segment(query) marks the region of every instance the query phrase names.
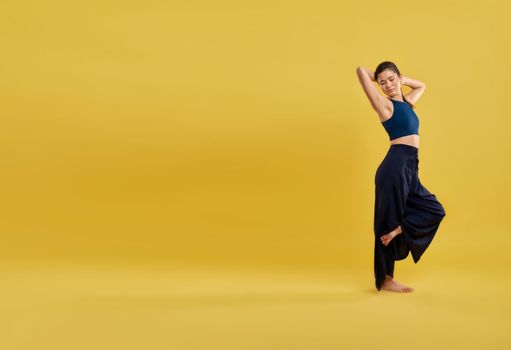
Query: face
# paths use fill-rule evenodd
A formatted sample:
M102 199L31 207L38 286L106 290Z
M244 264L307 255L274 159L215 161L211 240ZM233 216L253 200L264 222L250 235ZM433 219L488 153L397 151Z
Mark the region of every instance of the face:
M378 76L378 83L383 92L390 97L402 94L401 93L401 78L393 71L388 69L381 72Z

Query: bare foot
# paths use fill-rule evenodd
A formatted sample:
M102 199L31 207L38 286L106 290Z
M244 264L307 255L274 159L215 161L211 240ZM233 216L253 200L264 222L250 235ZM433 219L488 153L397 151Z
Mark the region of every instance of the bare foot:
M401 226L398 226L395 230L388 233L380 237L381 242L386 246L390 243L391 240L399 234L403 233L402 232Z
M405 293L409 292L413 292L415 290L411 287L410 287L398 282L392 278L387 278L387 276L384 282L381 287L382 290Z

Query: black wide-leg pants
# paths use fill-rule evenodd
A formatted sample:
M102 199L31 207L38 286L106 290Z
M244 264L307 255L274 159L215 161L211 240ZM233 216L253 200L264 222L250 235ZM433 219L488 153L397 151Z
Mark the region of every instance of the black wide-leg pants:
M421 183L418 174L418 148L404 144L392 144L376 172L375 181L374 234L375 232L374 261L374 268L376 289L380 290L386 274L393 277L395 261L405 259L411 251L414 263L416 264L432 241L446 212L434 194L430 193ZM386 247L381 241L380 237L394 230L401 224L402 233L393 238Z

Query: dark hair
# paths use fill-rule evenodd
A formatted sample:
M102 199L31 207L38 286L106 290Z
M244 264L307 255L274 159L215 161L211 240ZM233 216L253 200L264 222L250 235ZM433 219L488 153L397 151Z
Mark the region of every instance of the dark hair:
M401 74L398 68L393 62L389 61L384 61L377 66L374 73L375 81L378 82L378 75L385 70L390 70L394 72L399 76L401 76ZM403 99L410 107L414 108L414 106L404 99L404 95L402 91L402 89L400 89Z

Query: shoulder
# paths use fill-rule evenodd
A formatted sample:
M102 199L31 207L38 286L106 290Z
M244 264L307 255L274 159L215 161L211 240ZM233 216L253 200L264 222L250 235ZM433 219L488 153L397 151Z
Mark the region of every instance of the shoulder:
M406 101L411 108L414 109L415 109L415 105L413 101L410 96L406 95L403 96L404 101Z

